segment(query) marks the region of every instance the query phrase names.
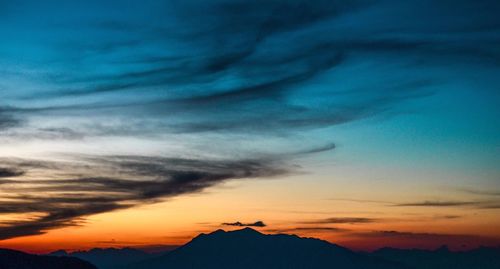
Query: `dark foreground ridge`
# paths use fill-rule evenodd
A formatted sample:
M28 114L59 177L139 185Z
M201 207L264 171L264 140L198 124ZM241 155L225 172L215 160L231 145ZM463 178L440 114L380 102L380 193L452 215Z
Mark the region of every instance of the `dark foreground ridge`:
M494 248L489 248L483 247L469 251L459 252L452 252L446 247L442 247L436 250L402 249L385 248L380 249L372 253L373 256L406 264L418 269L435 269L500 269L500 247Z
M17 251L5 249L0 249L0 269L96 269L97 267L90 263L73 257L57 257L38 255L33 255Z
M87 251L80 251L69 253L63 250L56 251L49 254L49 255L54 256L58 256L75 257L89 262L95 265L100 269L114 269L123 267L127 265L158 256L165 253L148 253L137 249L129 248L123 248L119 249L115 248L108 248L104 249L100 248L95 248Z

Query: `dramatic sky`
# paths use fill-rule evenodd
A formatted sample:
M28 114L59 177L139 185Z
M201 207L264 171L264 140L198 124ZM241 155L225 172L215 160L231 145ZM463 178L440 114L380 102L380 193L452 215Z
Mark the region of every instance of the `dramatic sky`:
M250 226L266 233L289 233L317 237L357 249L371 249L383 246L434 248L445 243L457 249L500 244L500 35L500 2L496 0L341 1L333 0L276 1L266 0L78 1L1 1L0 13L0 246L38 252L99 247L178 245L201 232Z

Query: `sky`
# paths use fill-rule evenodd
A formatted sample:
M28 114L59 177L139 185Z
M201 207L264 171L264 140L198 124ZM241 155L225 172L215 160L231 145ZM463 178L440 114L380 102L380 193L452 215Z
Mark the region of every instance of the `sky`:
M370 0L248 1L237 0L103 1L19 1L0 1L0 239L0 246L41 253L58 249L77 250L99 247L149 247L184 244L197 233L251 227L265 233L289 233L328 240L354 249L369 250L385 246L435 248L445 244L455 249L467 249L483 245L500 245L500 6L498 1L433 0L407 1Z

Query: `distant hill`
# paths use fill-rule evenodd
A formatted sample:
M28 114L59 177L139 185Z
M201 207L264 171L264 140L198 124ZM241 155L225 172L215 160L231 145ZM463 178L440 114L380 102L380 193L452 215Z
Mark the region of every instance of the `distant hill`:
M83 260L87 261L95 265L100 269L114 269L123 267L125 265L138 262L142 260L155 257L165 253L154 253L156 254L147 253L143 251L131 248L124 248L120 249L114 248L96 248L86 251L80 251L69 253L63 250L56 251L49 254L49 255L54 256L67 256L79 258Z
M450 252L447 247L443 247L434 251L430 250L424 250L412 249L408 250L388 248L383 248L372 253L372 256L385 259L399 262L417 269L500 269L500 248L479 248L474 250L462 252Z
M297 236L281 234L277 235L265 235L249 228L228 232L218 230L209 234L201 234L185 245L164 255L128 266L127 269L185 269L189 268L212 269L253 269L257 268L262 269L296 269L334 268L351 269L396 269L409 268L402 265L366 255L360 254L322 240L309 238L301 238Z
M72 257L59 257L36 255L29 254L18 251L11 250L5 249L0 249L0 269L96 269L96 267L88 262Z

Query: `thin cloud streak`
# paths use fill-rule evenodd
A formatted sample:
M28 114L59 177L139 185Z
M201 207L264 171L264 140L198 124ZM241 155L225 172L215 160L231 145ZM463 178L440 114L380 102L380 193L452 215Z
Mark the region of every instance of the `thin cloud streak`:
M495 209L500 208L500 201L496 200L484 200L480 201L428 201L408 203L396 203L391 206L404 207L468 207L480 209Z
M466 201L422 201L424 202L403 203L398 204L394 204L394 206L409 207L446 207L467 206L476 205L480 202Z
M301 223L308 224L364 224L376 222L380 221L378 219L362 217L335 217L331 218L323 219L311 221L305 221Z

